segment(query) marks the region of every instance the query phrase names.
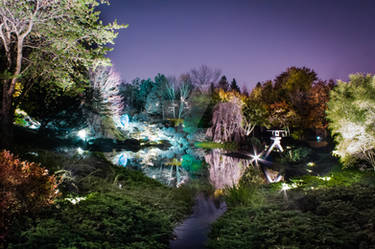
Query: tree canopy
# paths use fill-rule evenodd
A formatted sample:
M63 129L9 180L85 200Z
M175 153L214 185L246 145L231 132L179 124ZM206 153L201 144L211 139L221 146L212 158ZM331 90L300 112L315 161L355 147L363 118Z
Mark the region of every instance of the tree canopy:
M119 25L115 22L105 25L99 20L100 12L96 10L97 6L107 1L89 0L85 1L71 0L31 0L27 1L9 0L0 0L0 50L4 56L5 69L2 73L3 88L1 116L1 126L3 134L9 134L9 128L12 122L14 110L14 94L17 83L21 92L28 91L35 82L25 79L42 77L44 82L54 83L64 88L71 88L78 82L87 80L87 73L89 68L94 68L101 64L110 64L105 55L109 49L107 45L113 42L117 35L116 30L127 26Z
M365 160L375 168L374 147L375 149L375 133L373 128L375 124L375 76L368 74L352 74L350 78L349 82L338 81L337 87L332 90L328 105L327 116L329 120L329 127L334 135L337 143L335 153L340 156L344 163L348 163L353 159Z

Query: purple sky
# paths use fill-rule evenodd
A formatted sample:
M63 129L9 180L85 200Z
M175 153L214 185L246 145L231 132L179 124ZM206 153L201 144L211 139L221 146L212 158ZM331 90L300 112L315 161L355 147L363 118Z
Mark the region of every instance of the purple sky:
M129 28L121 31L113 51L110 56L116 69L127 82L137 77L144 78L154 77L158 72L167 75L178 75L202 64L221 69L228 79L236 78L238 82L251 88L258 82L272 79L290 66L306 66L315 70L321 79L347 79L348 74L356 72L375 73L375 0L171 0L111 0L111 6L101 8L103 21L107 22L115 19L124 24L129 24Z

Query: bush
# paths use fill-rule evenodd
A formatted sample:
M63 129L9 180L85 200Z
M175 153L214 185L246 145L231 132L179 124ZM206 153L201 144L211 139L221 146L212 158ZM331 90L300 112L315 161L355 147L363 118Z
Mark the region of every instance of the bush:
M327 190L311 191L305 196L286 205L275 205L256 208L249 205L231 207L213 226L210 234L209 247L217 249L224 248L263 248L272 249L281 248L342 249L365 248L375 248L375 232L374 225L375 206L375 188L367 186L355 185L355 186L335 188Z
M161 212L153 210L148 207L141 204L122 194L97 194L90 194L87 198L74 205L66 201L59 204L60 208L55 208L46 213L44 217L41 217L36 226L30 228L21 234L18 238L14 238L9 244L9 248L129 248L127 249L136 248L166 248L169 237L171 226L166 215Z
M305 147L300 147L286 151L283 155L282 162L287 163L298 163L304 161L309 157L312 152L313 151L309 148Z
M47 205L52 204L54 200L58 195L56 177L48 175L48 171L38 164L20 160L8 151L4 151L0 153L0 212L1 216L0 223L0 238L5 236L5 232L13 221L15 217L21 214L32 216L42 208Z

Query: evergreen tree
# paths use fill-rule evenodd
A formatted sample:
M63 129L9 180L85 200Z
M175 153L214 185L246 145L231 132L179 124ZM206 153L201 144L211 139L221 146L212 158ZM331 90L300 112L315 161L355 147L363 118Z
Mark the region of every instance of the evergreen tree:
M226 76L222 76L219 82L218 83L218 88L220 88L224 90L224 91L228 91L229 89L229 84L227 80Z
M234 77L230 85L230 89L233 91L238 91L236 92L241 93L240 87L238 85Z

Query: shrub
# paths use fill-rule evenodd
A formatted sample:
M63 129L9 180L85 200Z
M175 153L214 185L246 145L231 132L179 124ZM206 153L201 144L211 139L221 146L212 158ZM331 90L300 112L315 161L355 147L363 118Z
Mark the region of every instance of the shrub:
M20 160L14 156L8 151L4 151L0 153L0 213L1 217L0 222L0 237L3 237L5 232L9 227L16 216L20 214L32 215L38 211L43 207L53 203L58 194L56 178L47 174L49 172L38 164Z
M309 157L312 152L313 151L309 148L305 147L300 147L286 151L283 155L282 162L287 163L297 163L301 162L305 160Z
M278 248L337 249L375 248L375 230L373 225L375 212L373 204L375 200L375 188L361 185L355 185L348 187L338 187L334 189L311 191L305 196L288 203L290 205L280 205L264 206L256 208L250 205L230 207L226 213L213 225L210 236L209 247L217 249L224 248L260 248L274 249Z
M135 201L125 195L119 193L101 194L95 193L87 196L85 200L82 200L74 205L68 202L63 202L59 204L60 208L51 210L38 220L36 226L32 227L20 234L14 233L15 235L8 248L129 248L127 249L136 248L153 249L166 248L171 228L168 220L168 216L159 211L154 210Z

